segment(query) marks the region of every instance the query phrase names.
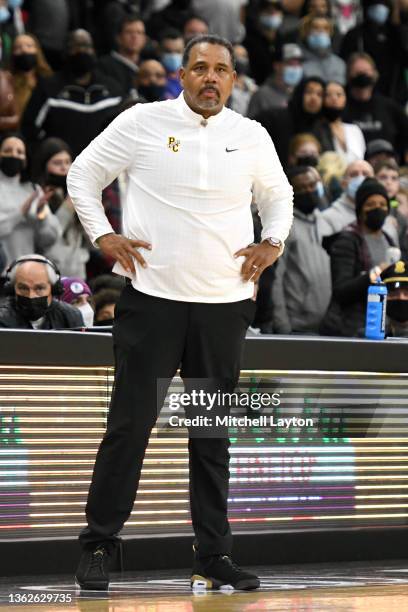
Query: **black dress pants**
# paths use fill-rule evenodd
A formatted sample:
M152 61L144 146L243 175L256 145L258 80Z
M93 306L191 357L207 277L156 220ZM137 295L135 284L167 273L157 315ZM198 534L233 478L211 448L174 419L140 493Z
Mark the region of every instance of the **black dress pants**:
M107 547L114 547L118 540L118 534L131 513L135 499L146 447L168 387L180 364L182 379L204 378L213 380L213 387L223 392L232 392L239 378L241 357L246 330L254 315L255 305L251 299L227 303L206 303L174 301L143 294L127 284L116 307L113 333L115 360L115 378L107 422L107 428L97 454L86 507L87 527L82 530L79 537L82 546L86 549L103 542ZM232 539L227 514L229 471L229 438L190 438L189 442L190 501L192 521L200 556L231 553ZM169 380L158 397L157 378Z

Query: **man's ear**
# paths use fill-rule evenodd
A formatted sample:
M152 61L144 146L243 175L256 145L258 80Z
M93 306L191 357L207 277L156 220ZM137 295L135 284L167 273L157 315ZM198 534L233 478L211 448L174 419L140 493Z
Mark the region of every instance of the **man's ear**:
M179 71L179 75L181 84L183 84L184 79L186 74L185 71L184 67L180 67Z

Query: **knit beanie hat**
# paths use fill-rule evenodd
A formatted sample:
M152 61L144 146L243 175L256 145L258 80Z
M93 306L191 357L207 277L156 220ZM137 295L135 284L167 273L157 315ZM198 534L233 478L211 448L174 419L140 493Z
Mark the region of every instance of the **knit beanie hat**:
M75 300L81 295L85 294L91 296L92 293L87 283L83 279L75 277L65 277L61 278L64 290L61 300L69 304L71 304Z
M357 190L355 198L355 202L356 216L358 220L360 216L362 208L367 199L372 195L378 194L382 196L386 199L389 211L390 209L390 204L386 189L380 182L373 178L366 178Z

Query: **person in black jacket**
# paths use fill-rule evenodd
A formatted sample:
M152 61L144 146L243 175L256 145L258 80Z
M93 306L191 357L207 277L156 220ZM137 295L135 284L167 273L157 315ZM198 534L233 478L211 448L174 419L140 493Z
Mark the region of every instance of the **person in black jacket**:
M77 30L71 33L68 42L65 69L51 77L39 81L22 118L22 131L31 145L47 137L54 136L62 139L69 145L75 157L97 136L108 119L119 105L122 99L120 89L116 82L96 69L96 58L91 35L84 30Z
M320 329L321 334L352 337L363 335L364 331L368 288L370 283L374 283L381 272L390 265L388 248L394 246L391 239L382 228L390 209L389 199L385 188L374 178L366 178L356 192L356 210L357 222L350 225L343 231L323 240L323 246L328 250L331 260L332 288L332 299Z
M141 52L146 43L145 26L141 18L136 15L130 15L123 18L118 27L116 39L117 49L102 57L99 62L99 67L102 72L117 82L120 88L123 97L127 97L135 87L135 78L137 75Z
M78 309L55 299L63 290L61 286L59 274L54 264L46 258L37 254L30 254L20 258L10 266L8 271L9 291L12 294L0 303L0 328L19 329L64 329L84 326L82 315Z
M393 100L384 96L376 91L376 85L379 75L374 61L368 54L357 52L350 56L347 68L347 103L342 121L356 124L360 127L367 143L373 140L382 139L390 142L399 157L405 161L408 157L408 118L403 109Z

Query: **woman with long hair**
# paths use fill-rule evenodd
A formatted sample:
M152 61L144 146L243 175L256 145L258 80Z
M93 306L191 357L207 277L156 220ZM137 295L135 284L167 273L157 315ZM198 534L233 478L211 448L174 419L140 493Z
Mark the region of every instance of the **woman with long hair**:
M28 33L19 35L14 39L10 64L10 71L12 75L13 84L18 115L21 117L31 97L33 91L37 84L39 79L51 76L53 73L46 60L38 40L34 35Z
M360 127L354 124L344 122L342 118L347 101L345 87L336 81L328 81L326 88L322 110L322 119L315 127L314 132L318 138L322 146L323 151L334 151L343 157L346 163L350 163L356 160L364 159L366 146L364 137Z
M325 91L325 82L319 77L309 77L301 80L299 84L295 87L287 108L271 109L260 113L254 118L262 124L271 136L281 162L284 167L288 165L289 149L289 144L293 136L300 133L308 133L312 132L316 122L320 119Z
M37 166L35 176L45 193L49 196L49 207L59 222L61 229L61 233L56 241L44 254L56 263L63 276L86 278L86 263L89 259L89 248L90 244L84 233L70 198L67 193L66 181L68 172L72 163L72 153L67 143L58 138L51 137L44 140L38 148L36 159Z

